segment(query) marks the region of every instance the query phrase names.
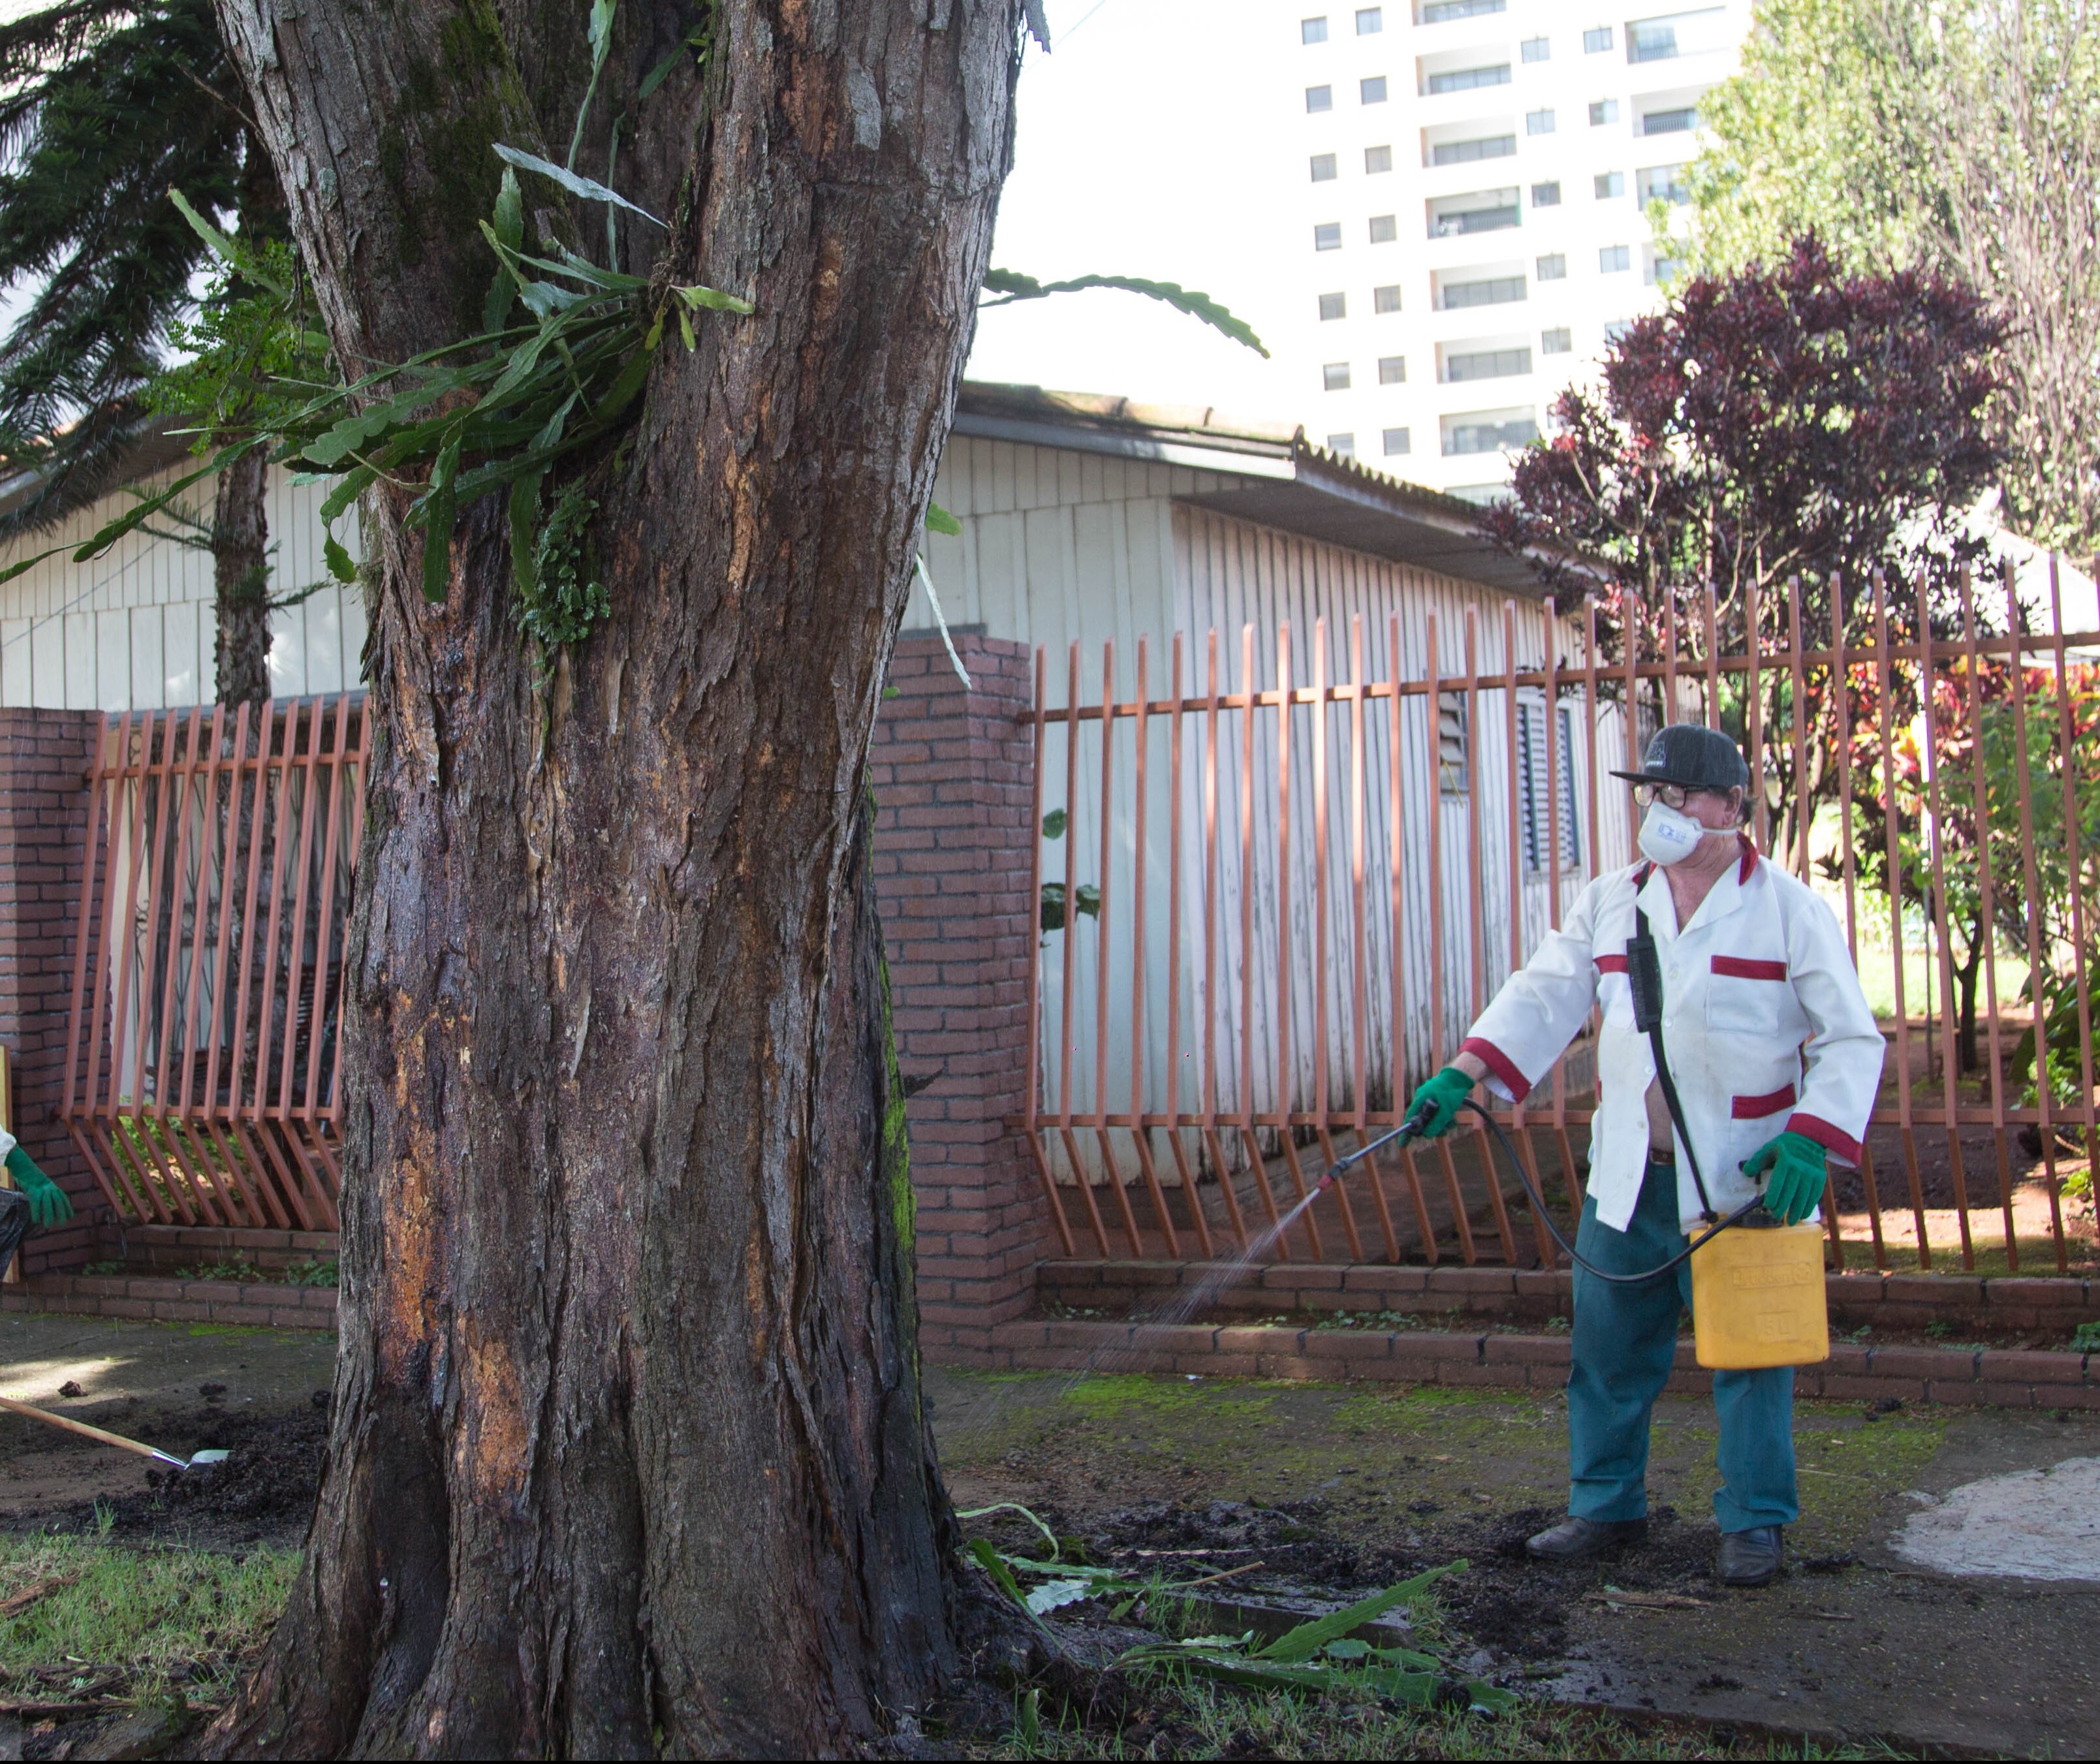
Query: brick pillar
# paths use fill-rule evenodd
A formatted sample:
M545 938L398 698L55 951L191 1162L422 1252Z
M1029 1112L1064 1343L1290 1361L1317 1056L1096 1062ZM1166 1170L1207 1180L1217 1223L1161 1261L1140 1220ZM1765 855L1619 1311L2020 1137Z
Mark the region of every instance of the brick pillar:
M1021 1135L1007 1124L1025 1108L1027 967L1034 955L1035 915L1029 897L1032 840L1031 737L1017 718L1030 707L1028 646L963 630L953 635L975 689L965 690L937 635L905 634L898 645L870 757L877 821L873 857L889 956L899 1066L907 1082L931 1080L907 1105L918 1214L918 1286L923 1344L929 1359L964 1363L988 1352L992 1326L1030 1308L1036 1263L1049 1252L1049 1228L1038 1177Z
M0 709L0 1038L11 1061L12 1131L42 1168L70 1195L76 1210L75 1223L60 1232L33 1235L23 1245L18 1263L24 1275L59 1271L91 1260L97 1246L97 1224L107 1207L86 1165L59 1120L83 866L86 860L90 795L83 781L103 725L101 713L20 708Z

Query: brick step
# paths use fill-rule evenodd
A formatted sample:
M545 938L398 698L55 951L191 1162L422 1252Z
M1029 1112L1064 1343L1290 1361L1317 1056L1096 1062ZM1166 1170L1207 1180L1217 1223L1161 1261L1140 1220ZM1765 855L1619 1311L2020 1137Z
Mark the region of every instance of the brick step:
M1520 1269L1501 1265L1449 1266L1277 1263L1244 1270L1223 1284L1204 1302L1207 1311L1253 1314L1308 1311L1440 1312L1515 1322L1540 1323L1572 1314L1572 1277L1568 1269ZM1980 1329L2066 1330L2100 1317L2100 1279L1836 1272L1826 1274L1826 1294L1834 1327L1916 1328L1936 1320ZM1230 1265L1195 1261L1046 1260L1036 1268L1036 1305L1087 1310L1164 1308Z
M201 1264L244 1263L267 1271L302 1267L333 1259L338 1255L339 1235L333 1232L192 1226L138 1225L126 1227L122 1235L126 1269L139 1275L169 1275L176 1270Z
M946 1363L998 1368L1168 1374L1321 1381L1365 1381L1559 1391L1566 1383L1569 1362L1568 1338L1464 1331L1393 1331L1205 1324L1171 1325L1029 1316L994 1325L982 1347L948 1349L940 1357ZM2053 1410L2100 1410L2100 1354L1919 1347L1867 1348L1840 1344L1826 1363L1797 1369L1796 1393L1807 1399L1882 1400ZM1680 1342L1668 1388L1688 1393L1710 1392L1713 1374L1696 1365L1692 1343Z
M0 1287L0 1311L59 1313L173 1322L206 1323L333 1331L336 1328L338 1293L333 1287L298 1287L281 1283L192 1281L126 1275L46 1275Z

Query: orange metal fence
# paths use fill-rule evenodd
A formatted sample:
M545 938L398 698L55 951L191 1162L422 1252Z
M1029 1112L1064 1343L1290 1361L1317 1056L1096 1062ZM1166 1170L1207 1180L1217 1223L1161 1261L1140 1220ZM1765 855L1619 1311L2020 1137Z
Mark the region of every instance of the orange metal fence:
M68 1025L69 1059L60 1114L121 1219L137 1223L331 1230L338 1227L339 1014L350 872L359 837L368 722L362 694L252 707L133 713L110 717L87 786L94 794Z
M1824 1205L1833 1261L1930 1266L1952 1246L1965 1268L2091 1259L2095 1091L2085 930L2100 839L2100 632L2064 632L2055 568L2023 604L2009 569L1987 622L1971 589L1846 594L1838 582L1725 607L1708 591L1600 640L1596 606L1571 620L1514 602L1416 630L1312 632L1309 659L1281 627L1260 664L1251 626L1234 647L1207 635L1201 681L1189 681L1187 642L1170 641L1164 697L1145 642L1120 693L1116 651L1065 657L1064 705L1047 704L1048 656L1038 650L1035 702L1038 891L1052 902L1030 984L1030 1083L1023 1126L1065 1252L1207 1257L1242 1250L1308 1191L1335 1154L1396 1121L1407 1096L1591 875L1630 860L1637 811L1610 771L1657 717L1716 722L1744 738L1764 774L1753 823L1760 846L1831 899L1882 1013L1890 1051L1862 1167L1834 1173ZM1554 1260L1509 1175L1491 1180L1480 1131L1352 1170L1272 1252L1280 1258ZM1588 1036L1506 1121L1533 1169L1572 1215L1582 1204L1577 1130L1590 1116ZM2025 1036L2043 1049L2035 1075L2020 1065Z

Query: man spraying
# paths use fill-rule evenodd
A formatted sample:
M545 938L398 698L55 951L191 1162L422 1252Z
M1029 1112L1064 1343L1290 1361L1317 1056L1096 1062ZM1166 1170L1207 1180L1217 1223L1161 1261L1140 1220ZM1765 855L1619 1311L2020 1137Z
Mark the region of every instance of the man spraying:
M1630 1274L1661 1264L1683 1249L1683 1237L1762 1193L1765 1211L1790 1225L1817 1215L1829 1158L1855 1164L1881 1074L1884 1045L1831 908L1806 885L1762 859L1740 829L1749 770L1736 744L1718 731L1680 723L1657 732L1633 780L1643 809L1639 862L1595 880L1472 1027L1457 1057L1415 1093L1431 1138L1448 1131L1476 1082L1520 1102L1601 1006L1589 1185L1576 1244L1583 1259L1608 1273ZM1644 1534L1650 1412L1671 1370L1681 1309L1691 1302L1689 1265L1637 1285L1614 1285L1577 1268L1569 1392L1571 1517L1528 1541L1535 1559L1572 1561ZM1785 1526L1798 1516L1791 1421L1793 1367L1714 1374L1719 1430L1718 1577L1730 1586L1762 1586L1780 1572ZM1661 1034L1637 1027L1629 968L1652 937L1661 983Z

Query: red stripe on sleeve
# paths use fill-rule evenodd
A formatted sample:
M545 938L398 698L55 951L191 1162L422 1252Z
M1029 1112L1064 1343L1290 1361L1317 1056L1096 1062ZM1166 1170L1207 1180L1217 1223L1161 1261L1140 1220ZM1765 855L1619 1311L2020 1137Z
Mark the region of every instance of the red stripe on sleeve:
M1717 955L1711 959L1710 971L1714 974L1754 980L1782 981L1788 977L1788 965L1785 962L1754 959Z
M1860 1143L1830 1122L1811 1114L1798 1111L1789 1118L1785 1131L1802 1135L1856 1165L1861 1154Z
M1736 1096L1732 1098L1731 1118L1736 1119L1758 1119L1772 1114L1795 1102L1798 1092L1790 1083L1775 1092L1757 1096Z
M1624 955L1608 955L1595 957L1595 964L1599 972L1612 973L1629 973L1629 958Z
M1533 1086L1498 1046L1480 1037L1467 1037L1461 1044L1460 1052L1471 1053L1481 1060L1508 1090L1515 1100L1521 1102Z

